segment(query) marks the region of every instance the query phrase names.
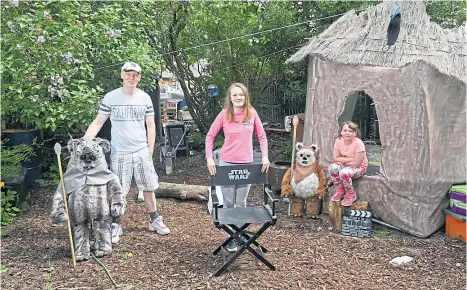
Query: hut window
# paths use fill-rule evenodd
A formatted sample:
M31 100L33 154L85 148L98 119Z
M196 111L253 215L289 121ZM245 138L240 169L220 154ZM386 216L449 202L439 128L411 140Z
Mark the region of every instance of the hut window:
M368 160L371 165L380 166L382 154L381 151L381 145L379 131L379 123L374 102L373 102L372 98L363 91L359 91L349 95L346 99L343 112L338 118L339 124L345 121L350 120L358 125L361 135L361 137L366 146Z

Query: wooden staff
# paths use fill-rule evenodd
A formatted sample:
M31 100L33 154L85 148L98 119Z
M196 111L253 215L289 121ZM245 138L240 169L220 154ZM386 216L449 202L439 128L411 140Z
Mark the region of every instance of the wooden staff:
M292 125L293 123L293 139L292 146L293 146L292 150L291 169L291 173L290 171L291 177L290 181L291 180L292 182L293 175L293 171L295 159L295 155L296 139L296 131L299 121L299 119L297 115L296 114L293 118ZM288 216L290 216L291 206L291 199L289 199L288 214Z
M71 249L72 253L72 257L73 267L77 266L76 265L76 262L74 248L71 230L70 219L67 203L67 196L66 194L64 181L62 168L61 164L61 160L60 156L62 147L59 143L56 143L54 147L55 152L57 156L58 163L61 182L63 199L64 203L65 211L67 218L67 223L69 239Z

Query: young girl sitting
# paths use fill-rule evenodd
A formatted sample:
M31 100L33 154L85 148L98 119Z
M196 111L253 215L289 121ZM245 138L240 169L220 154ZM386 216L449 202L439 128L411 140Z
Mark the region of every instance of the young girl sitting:
M366 173L368 162L366 155L365 145L360 138L358 127L356 124L350 121L346 121L341 124L339 132L339 137L335 140L333 155L334 162L329 167L329 172L331 179L334 184L337 192L332 196L331 200L338 202L343 198L341 204L344 206L349 206L358 198L352 184L352 179L360 178L362 176Z

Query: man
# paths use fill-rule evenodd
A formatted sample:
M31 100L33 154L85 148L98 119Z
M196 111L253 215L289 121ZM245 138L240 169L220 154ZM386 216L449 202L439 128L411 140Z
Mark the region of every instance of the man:
M158 215L154 191L159 187L158 176L155 170L152 157L155 143L155 132L154 109L149 95L137 88L141 75L141 68L138 64L131 62L126 62L121 69L121 77L123 81L123 87L114 90L106 94L100 105L98 115L88 128L85 135L95 137L109 116L112 124L111 133L111 169L120 178L125 196L130 189L132 178L134 177L140 191L143 191L144 200L150 213L149 230L154 231L161 235L170 234L170 229L164 224L162 216ZM119 218L112 221L112 243L117 243L122 232ZM146 132L145 123L147 128Z

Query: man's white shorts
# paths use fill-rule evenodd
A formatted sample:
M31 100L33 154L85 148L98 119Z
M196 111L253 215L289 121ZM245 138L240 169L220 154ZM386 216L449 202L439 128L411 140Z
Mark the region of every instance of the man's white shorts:
M119 178L125 195L127 194L131 186L132 178L134 177L140 191L154 191L159 187L158 176L155 170L153 160L150 152L148 148L144 149L134 153L122 154L111 154L111 169Z

